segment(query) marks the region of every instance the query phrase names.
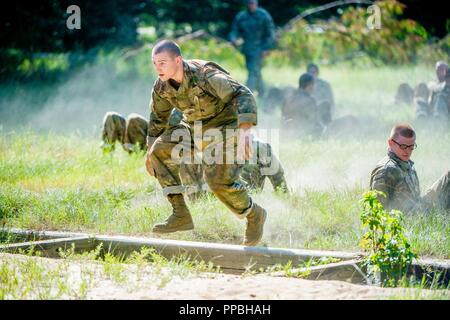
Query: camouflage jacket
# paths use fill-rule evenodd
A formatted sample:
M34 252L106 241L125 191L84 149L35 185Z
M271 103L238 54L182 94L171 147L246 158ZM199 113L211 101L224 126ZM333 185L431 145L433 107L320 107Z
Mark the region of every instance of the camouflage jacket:
M168 128L168 120L174 107L183 113L183 121L191 126L195 121L201 121L203 130L212 128L223 129L227 128L236 129L239 123L248 122L257 125L257 108L255 98L249 89L231 78L225 70L213 62L198 60L185 60L183 64L184 72L183 80L177 91L169 82L157 79L153 87L150 105L150 115L147 141L149 146Z
M331 108L333 109L334 107L334 98L331 86L328 82L319 78L318 77L315 81L313 94L312 95L315 99L318 105L325 101L329 103Z
M321 120L321 115L315 100L309 93L302 89L299 89L284 101L282 108L283 128L294 131L300 134L320 134L323 130L324 126Z
M449 119L450 109L450 86L446 85L436 94L435 102L432 106L433 112L433 116L439 118L445 119L447 120Z
M440 92L443 90L445 86L445 82L431 81L427 84L427 86L430 91L429 100L428 102L432 108L436 104L436 100Z
M420 192L419 180L414 166L414 162L410 160L406 162L397 157L392 151L389 151L387 156L380 161L372 172L370 180L370 186L371 190L376 190L384 192L386 194L386 198L382 197L380 199L386 210L396 209L404 212L404 213L417 210L422 206Z
M243 54L256 54L266 50L273 49L275 41L274 26L273 20L271 16L265 9L257 8L257 10L253 13L247 10L239 12L234 19L229 37L232 42L236 41L239 37L243 38L244 42L242 50Z
M288 192L287 184L284 175L284 171L278 159L272 151L270 144L254 139L253 142L253 150L256 157L256 163L250 163L250 161L246 161L241 172L241 177L250 189L262 190L264 186L265 180L267 177L271 182L274 190L278 190L282 192Z

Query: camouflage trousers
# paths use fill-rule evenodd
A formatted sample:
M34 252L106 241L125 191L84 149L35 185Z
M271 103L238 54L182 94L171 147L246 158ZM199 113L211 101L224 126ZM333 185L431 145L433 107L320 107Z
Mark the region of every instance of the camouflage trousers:
M210 191L235 214L240 218L244 218L252 206L252 201L244 185L240 179L240 173L242 166L235 162L230 164L225 162L225 153L223 153L222 163L206 163L203 158L203 175ZM172 155L174 147L179 147L181 142L172 140L172 135L174 131L181 132L186 136L193 137L191 127L182 122L179 125L168 128L162 135L156 139L151 148L151 161L157 178L163 190L163 195L167 196L171 194L183 194L187 191L180 178L180 166L185 160L178 158L174 158ZM182 156L192 162L195 152L205 148L214 147L213 142L202 141L201 146L195 145L193 138L188 141L184 141L184 150L190 152L190 155L183 154ZM225 141L234 146L234 152L236 151L237 139L231 141Z
M146 150L146 139L148 127L148 121L141 115L134 113L130 114L127 119L117 112L108 112L103 119L103 126L102 133L103 147L113 151L116 141L120 143L125 150L131 153L140 150ZM180 175L183 184L186 188L188 196L195 195L199 196L201 192L205 190L207 186L202 177L203 173L201 165L191 164L192 165L182 164L180 168Z
M242 168L240 176L242 181L249 190L261 191L264 187L266 178L270 181L274 190L285 193L289 192L281 163L272 151L271 144L256 140L253 140L253 143L254 161L246 161ZM202 193L206 193L209 189L203 178L203 164L193 164L187 165L182 163L180 167L180 175L182 184L189 187L186 191L187 195L194 199L201 195Z
M426 209L439 208L437 209L450 210L450 169L438 179L426 192L422 199L426 208Z
M261 69L262 71L263 58L260 51L253 53L246 53L245 55L246 63L246 67L248 71L247 87L253 92L257 91L259 96L262 96L264 93L264 86Z
M148 120L138 114L134 113L130 114L126 119L120 114L116 112L107 112L103 120L102 133L102 139L104 143L103 147L109 147L114 150L116 140L117 141L122 144L124 149L129 152L133 152L136 148L145 149L146 145L146 139L148 127Z

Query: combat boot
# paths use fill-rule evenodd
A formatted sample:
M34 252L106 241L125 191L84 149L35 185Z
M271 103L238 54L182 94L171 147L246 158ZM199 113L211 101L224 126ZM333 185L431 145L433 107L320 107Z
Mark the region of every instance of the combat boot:
M254 202L253 207L246 217L247 218L247 222L244 240L242 244L245 246L254 246L261 240L263 233L263 229L267 214L266 210L261 207Z
M185 231L194 229L194 226L192 218L188 208L187 207L183 195L179 194L168 195L168 199L172 206L173 210L172 214L168 217L164 223L155 224L152 231L155 233L170 233L178 231Z

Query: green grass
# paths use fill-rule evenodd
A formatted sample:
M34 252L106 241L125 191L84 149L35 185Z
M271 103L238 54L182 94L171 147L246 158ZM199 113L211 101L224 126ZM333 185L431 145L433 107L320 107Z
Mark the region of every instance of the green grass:
M116 285L131 291L151 285L162 288L176 277L185 278L203 272L218 274L221 270L209 263L195 261L185 256L181 256L171 259L167 259L156 253L155 249L143 248L137 252L132 252L128 258L116 256L108 252L101 254L102 250L101 245L91 251L75 255L75 247L73 246L67 250L60 252L61 260L40 260L34 256L40 256L38 252L31 250L24 252L20 256L10 257L6 255L0 255L0 300L22 299L86 299L89 292L96 288L100 281L111 281Z
M0 223L9 227L96 232L100 233L157 236L151 233L152 225L165 219L170 213L169 203L162 197L159 183L145 172L143 154L129 155L118 147L112 156L100 153L98 128L102 117L86 117L82 126L96 127L95 134L91 131L70 133L66 130L43 132L22 122L5 124L5 128L0 130ZM334 86L337 116L351 113L364 119L364 126L370 129L366 133L344 138L311 140L281 141L279 153L292 194L287 196L275 195L268 184L262 193L254 195L254 200L269 210L269 215L262 244L269 246L357 251L361 233L360 229L358 201L368 186L370 171L386 152L386 139L390 128L395 121L412 121L414 113L411 106L397 106L392 103L396 87L402 80L414 84L432 79L432 70L418 65L414 67L355 69L341 67L323 68L322 74ZM211 196L189 204L196 227L194 231L158 236L165 238L226 243L241 243L246 221L236 219L215 197ZM428 215L406 216L406 229L414 250L420 256L450 258L450 221L446 212L435 212ZM413 156L423 191L450 166L450 133L438 133L418 127L418 147ZM263 74L274 85L295 85L301 70L267 67ZM260 114L260 127L278 127L279 112L272 115ZM81 98L80 103L97 95L103 96L109 93L91 91ZM245 80L245 70L232 70L239 80ZM88 88L90 79L86 77L82 86ZM115 96L130 94L114 92ZM129 105L128 112L136 111ZM6 128L16 127L14 131Z

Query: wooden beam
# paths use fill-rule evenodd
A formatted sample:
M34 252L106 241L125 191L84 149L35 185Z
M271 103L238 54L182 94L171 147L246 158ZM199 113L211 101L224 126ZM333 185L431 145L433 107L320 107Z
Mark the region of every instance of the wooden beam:
M66 250L70 249L75 244L75 253L78 253L88 251L95 249L95 242L92 237L83 236L83 237L55 239L48 240L34 241L20 243L0 245L0 252L17 253L21 250L27 252L30 250L42 252L44 257L55 258L60 258L59 251L61 249Z
M312 280L332 280L343 281L358 284L368 284L367 278L358 265L363 261L359 259L327 264L317 266L301 268L295 268L288 271L292 276ZM272 276L290 276L283 271L268 273Z
M229 272L235 272L240 273L250 268L254 270L270 267L276 264L286 264L291 260L293 267L314 258L330 257L345 260L355 259L358 255L353 253L329 251L290 249L263 247L248 247L237 245L183 241L160 239L130 237L118 236L96 236L96 245L103 243L103 248L108 251L113 252L119 252L125 255L129 254L134 251L138 251L143 247L152 247L160 254L169 259L184 254L194 259L212 263Z

